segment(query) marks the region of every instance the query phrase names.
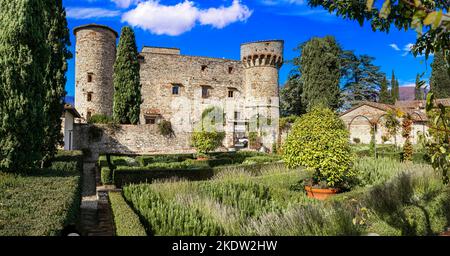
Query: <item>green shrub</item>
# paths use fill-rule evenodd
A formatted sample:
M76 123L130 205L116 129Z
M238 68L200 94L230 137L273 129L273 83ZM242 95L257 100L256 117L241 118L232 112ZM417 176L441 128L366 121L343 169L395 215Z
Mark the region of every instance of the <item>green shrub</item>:
M207 160L207 163L210 167L214 167L226 165L230 165L234 163L233 159L230 157L220 157L222 158L211 159Z
M223 132L211 131L212 132L202 131L195 131L192 135L191 142L193 147L197 149L197 152L201 154L207 154L212 151L216 150L218 147L222 145L222 142L225 137L225 133Z
M100 155L98 160L97 163L97 164L100 169L104 167L108 167L108 164L106 155Z
M115 228L116 236L147 236L145 229L141 223L138 216L134 212L128 205L122 196L120 192L109 192L109 199L111 207Z
M61 151L57 155L54 161L49 168L36 170L33 173L20 175L10 174L0 172L0 236L50 236L61 235L64 228L77 223L81 200L82 153L78 151L66 152Z
M283 157L288 167L294 168L301 166L307 167L310 170L314 171L314 183L325 182L330 187L339 187L353 174L350 167L352 160L351 148L349 142L349 134L343 122L332 110L317 108L299 118L294 125L283 147L284 154Z
M93 115L86 121L90 124L110 124L114 123L114 121L112 117L106 115L100 114L95 114Z
M358 184L363 187L381 184L391 179L400 172L404 169L404 165L398 161L394 159L390 158L378 158L376 159L372 157L363 157L358 159L354 162L353 169L357 174Z
M111 169L107 167L103 167L102 169L101 167L101 181L103 185L109 185L113 183L113 171L111 171Z

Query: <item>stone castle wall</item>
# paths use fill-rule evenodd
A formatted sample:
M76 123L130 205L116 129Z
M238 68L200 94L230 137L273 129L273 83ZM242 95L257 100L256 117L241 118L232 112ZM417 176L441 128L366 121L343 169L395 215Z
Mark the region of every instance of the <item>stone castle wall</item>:
M126 128L116 142L125 142L124 147L118 149L125 150L129 148L135 152L141 152L139 145L130 145L132 139L138 142L142 138L144 145L148 141L135 131L149 135L157 129L157 124L145 124L166 120L170 121L176 134L188 134L198 127L203 110L215 105L225 111L222 129L226 132L225 147L232 147L234 138L253 117L261 115L270 119L259 131L267 148L272 148L272 144L276 142L278 135L279 103L278 93L279 79L278 72L283 62L283 41L273 40L241 44L241 60L237 60L181 55L179 48L144 47L139 57L140 65L141 92L143 101L141 105L140 124L137 128ZM92 115L98 113L112 116L113 102L113 68L116 52L116 32L105 26L92 24L75 28L76 42L76 88L75 107L85 119L88 112ZM161 149L167 151L176 150L180 147L185 147L186 142L180 141L172 142L175 148L158 143L153 147L146 144L144 152ZM179 85L179 93L175 95L172 91L173 85ZM203 90L208 87L208 97L203 97ZM91 101L86 101L89 93L92 97ZM89 143L84 145L80 138L80 145L89 147ZM90 73L93 81L87 81ZM122 140L125 136L130 141ZM110 144L117 149L117 145Z
M158 114L163 119L171 121L175 130L182 131L192 131L196 121L200 120L200 116L204 109L212 105L221 107L225 110L227 119L231 119L234 115L234 111L243 112L244 93L243 82L243 68L241 62L232 60L202 57L155 53L151 50L144 48L141 54L141 69L140 73L142 86L141 91L144 100L141 106L141 123L145 123L144 116L150 114ZM202 98L202 86L208 86L209 98ZM175 84L180 85L178 95L172 94L172 88ZM228 94L228 90L233 90L233 97L229 99Z
M74 34L76 35L75 70L75 107L83 118L87 118L87 113L98 114L112 115L113 101L113 66L115 61L116 51L116 42L117 34L112 30L106 27L98 26L84 26L75 29ZM91 101L88 101L88 94L91 94ZM91 76L92 81L88 81L89 76Z
M190 144L191 133L180 132L176 132L174 137L170 138L162 136L158 130L158 126L152 125L119 125L115 126L105 125L74 124L74 150L81 150L89 148L93 156L104 153L125 154L143 154L174 153L190 153L194 151Z

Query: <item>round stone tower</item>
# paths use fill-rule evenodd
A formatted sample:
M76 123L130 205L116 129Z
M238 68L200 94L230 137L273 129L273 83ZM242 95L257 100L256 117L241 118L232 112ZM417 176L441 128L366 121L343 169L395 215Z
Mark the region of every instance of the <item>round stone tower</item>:
M284 41L280 40L270 40L266 41L261 41L241 44L241 58L244 68L244 77L246 105L246 116L250 121L249 127L251 131L259 131L263 144L271 150L273 144L277 142L279 134L278 127L279 115L279 70L283 63ZM259 118L257 128L252 120L256 117Z
M119 34L112 29L106 26L94 24L90 24L74 28L74 33L76 40L75 69L75 107L85 121L94 114L102 114L111 116L113 108L113 95L114 91L113 82L113 67L116 56L116 40Z

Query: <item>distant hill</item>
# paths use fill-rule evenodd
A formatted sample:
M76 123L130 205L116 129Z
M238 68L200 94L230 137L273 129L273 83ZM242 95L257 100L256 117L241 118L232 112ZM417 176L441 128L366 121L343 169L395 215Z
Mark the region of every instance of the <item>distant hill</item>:
M409 86L403 86L399 87L399 100L403 101L410 100L415 100L415 87ZM428 92L428 90L427 89L423 89L425 93L424 94L425 96Z
M74 96L66 96L64 100L65 100L65 103L70 104L73 106L74 106Z

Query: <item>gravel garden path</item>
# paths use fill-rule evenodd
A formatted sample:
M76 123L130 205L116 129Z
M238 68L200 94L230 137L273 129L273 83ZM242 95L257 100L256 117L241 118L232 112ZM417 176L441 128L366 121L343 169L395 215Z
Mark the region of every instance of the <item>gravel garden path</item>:
M114 236L114 223L113 223L111 210L106 192L102 188L97 186L99 183L99 178L96 173L95 162L85 162L83 168L82 200L81 205L81 213L79 227L80 232L82 236Z

